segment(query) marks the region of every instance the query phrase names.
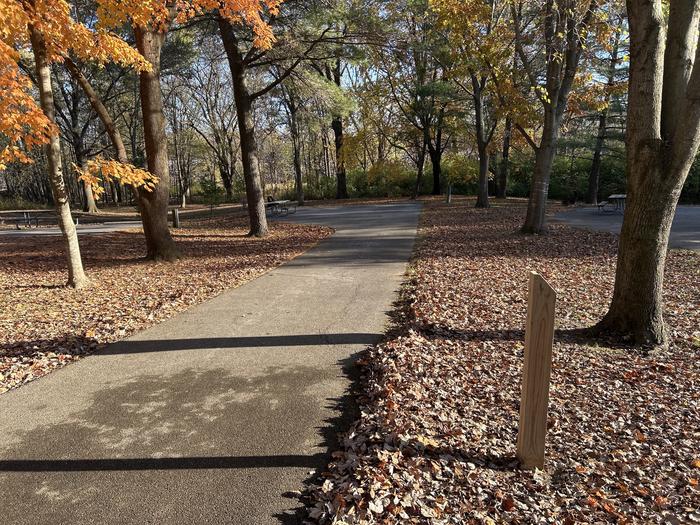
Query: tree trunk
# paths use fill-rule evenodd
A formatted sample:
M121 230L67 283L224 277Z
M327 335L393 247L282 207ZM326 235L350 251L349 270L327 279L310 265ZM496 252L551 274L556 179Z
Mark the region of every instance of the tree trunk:
M293 160L295 179L295 189L297 201L299 206L304 206L304 192L302 176L302 168L299 131L299 124L297 120L296 110L296 106L292 105L291 120L291 127L293 151Z
M528 234L540 234L544 231L547 198L552 166L555 155L559 128L559 121L552 107L546 111L541 142L536 152L536 157L534 173L532 178L526 218L522 232Z
M418 157L416 161L417 173L415 185L414 190L413 199L417 199L420 194L421 189L421 185L422 179L424 175L425 159L427 148L427 146L424 141L420 150L419 149Z
M150 192L139 189L139 209L141 214L147 249L147 259L172 261L179 258L180 254L169 230L168 219L168 210L170 187L168 160L168 148L160 82L160 55L166 33L136 26L134 30L138 49L152 66L153 70L140 72L140 95L144 128L144 137L148 170L158 178L159 182L154 190Z
M68 267L68 285L77 289L87 286L89 282L83 268L76 228L71 213L68 196L62 170L62 162L59 136L57 132L51 135L49 144L45 148L48 164L49 179L58 217L58 221L66 246L66 252ZM47 55L47 50L43 36L40 32L30 26L32 46L35 60L35 65L41 106L44 113L51 122L55 124L55 108L51 80L51 73Z
M628 184L627 202L620 239L614 292L609 311L599 325L599 329L608 330L615 333L632 335L636 343L644 345L663 345L669 340L663 319L663 282L665 262L670 231L675 212L678 195L671 195L659 182L659 173L653 173L655 167L647 165L647 158L632 162L629 168L632 173L636 170L651 177L637 186L634 182Z
M347 199L348 197L346 172L344 150L344 129L342 116L338 115L333 117L332 128L334 132L335 142L336 175L337 179L337 190L336 199ZM339 58L335 60L332 76L337 87L340 88L342 79L341 68L341 61Z
M433 176L433 184L432 195L441 195L441 165L442 153L438 146L438 149L430 148L429 154L431 161Z
M218 24L231 72L239 128L242 166L245 181L250 223L250 236L263 237L268 234L268 227L265 210L265 204L260 174L252 102L246 80L246 66L243 60L233 28L227 20L219 17Z
M477 208L488 208L489 206L488 190L489 178L489 153L486 145L482 144L478 146L479 154L479 184L476 205Z
M627 169L627 201L620 238L615 285L610 310L596 328L603 331L632 334L634 342L645 345L667 345L669 337L663 318L663 278L670 231L678 200L700 142L700 69L694 60L697 46L697 30L700 13L697 2L672 3L667 18L661 2L633 2L627 1L630 30L630 68L626 147Z
M497 179L497 184L496 197L500 199L505 199L507 195L507 183L509 171L509 164L510 144L512 132L512 121L510 117L506 118L504 133L502 151L501 162Z
M586 202L590 204L597 204L597 200L601 165L602 151L606 136L607 122L607 109L599 114L599 122L598 129L591 168L589 175L587 194Z
M64 63L71 76L77 81L90 101L92 107L95 111L103 125L115 150L117 160L122 163L128 163L128 156L118 128L115 124L108 111L86 78L75 64L69 57L64 57Z
M343 147L344 140L343 121L341 116L333 117L332 126L334 132L335 146L336 173L337 183L337 188L336 199L348 199L347 184L347 180Z

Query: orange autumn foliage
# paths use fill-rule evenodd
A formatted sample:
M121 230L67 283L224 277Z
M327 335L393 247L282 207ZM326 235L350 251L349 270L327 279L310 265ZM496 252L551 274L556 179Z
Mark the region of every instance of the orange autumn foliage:
M255 36L255 46L268 49L274 41L272 31L261 16L265 8L271 14L275 14L283 0L183 0L176 2L160 0L101 0L97 8L98 22L96 27L88 27L73 20L70 5L66 0L0 0L0 17L3 21L0 31L0 133L5 145L0 151L0 171L10 161L30 162L25 150L48 143L50 137L58 133L55 125L46 116L33 97L31 80L19 67L20 58L30 50L30 33L32 29L41 33L46 44L49 61L61 62L64 56L71 54L82 60L100 64L111 62L141 71L150 69L150 65L141 54L110 30L128 22L138 25L165 26L173 17L179 23L206 11L218 9L222 16L234 23L245 23L253 29ZM97 172L106 178L118 179L125 183L148 188L158 181L147 172L121 163L100 161L99 168L80 172L81 176L90 183Z
M3 21L0 31L0 127L0 133L4 138L4 146L0 151L0 170L7 162L16 161L30 162L24 151L48 142L50 137L58 132L55 125L48 119L33 97L31 80L19 67L20 59L30 50L30 32L32 28L41 33L46 44L49 61L60 62L68 52L80 58L101 64L115 62L127 67L142 69L150 67L140 54L117 36L104 29L92 29L75 21L71 16L69 4L63 0L38 0L32 1L0 0L0 17Z
M218 11L220 15L233 24L245 24L252 28L255 36L254 45L259 48L266 49L270 47L274 41L272 30L262 17L262 13L266 10L272 15L277 14L283 0L181 0L177 1L167 0L98 0L98 16L101 27L119 27L127 21L142 27L150 26L155 28L167 26L171 19L181 23L205 12Z
M79 176L78 178L85 183L90 185L96 197L101 196L104 192L104 187L100 182L100 177L104 180L116 180L126 185L129 185L135 188L141 188L149 192L154 190L159 179L148 171L141 169L129 164L124 164L114 160L106 160L99 158L88 160L84 169L81 169L74 164L73 167Z

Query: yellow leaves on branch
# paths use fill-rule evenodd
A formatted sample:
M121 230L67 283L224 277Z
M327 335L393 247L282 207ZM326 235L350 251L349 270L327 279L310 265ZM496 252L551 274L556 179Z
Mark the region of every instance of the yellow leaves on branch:
M85 168L81 169L73 164L73 166L78 175L78 179L91 186L95 195L99 197L105 191L102 182L117 181L135 188L141 188L149 192L154 190L159 180L156 176L145 170L141 169L129 164L124 164L114 160L105 160L100 158L96 158L87 162Z

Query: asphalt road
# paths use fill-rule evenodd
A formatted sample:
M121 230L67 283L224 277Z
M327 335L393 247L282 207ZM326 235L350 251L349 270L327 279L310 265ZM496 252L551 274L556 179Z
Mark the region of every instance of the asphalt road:
M298 501L283 494L300 489L314 471L325 466L338 431L355 417L349 395L355 354L380 339L414 242L419 209L418 204L301 209L291 220L332 225L338 232L304 255L263 276L94 355L0 397L0 522L11 524L162 524L224 523L237 524L298 523Z
M623 214L616 212L600 212L595 207L576 208L555 214L555 220L575 227L619 234L621 229ZM678 206L672 227L669 244L671 248L694 250L700 250L700 206Z

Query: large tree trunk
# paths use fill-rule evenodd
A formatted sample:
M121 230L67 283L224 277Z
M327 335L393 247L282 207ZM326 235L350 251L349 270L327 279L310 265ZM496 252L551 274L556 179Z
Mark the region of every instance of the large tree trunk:
M555 155L559 130L559 119L555 113L554 108L547 108L545 116L541 142L536 152L535 167L531 183L526 219L521 232L528 234L538 234L544 231L547 198L552 166Z
M337 188L336 199L348 199L346 167L344 152L344 129L342 116L336 114L332 121L332 128L334 133L335 143L336 176L337 180ZM338 57L334 63L332 76L335 84L340 88L342 79L341 65L341 61Z
M336 199L344 199L348 198L347 185L347 179L343 149L344 138L343 123L342 117L338 116L333 118L332 127L334 132L335 146L336 171L337 185Z
M74 128L72 132L73 136L74 149L76 164L80 169L84 169L85 165L85 157L83 147L83 141L79 131L75 129L75 121L74 124ZM94 196L92 185L82 181L81 183L85 199L83 211L92 214L98 213L98 210Z
M486 84L484 79L480 79L473 73L471 77L473 92L473 98L475 110L476 137L479 160L479 173L477 199L475 206L478 208L489 208L488 194L489 174L489 156L488 147L490 139L486 131L486 117L484 104L483 91Z
M630 27L630 69L626 143L627 149L627 201L620 240L615 285L610 309L597 328L604 331L632 334L636 343L646 345L667 345L668 333L663 320L663 278L670 231L679 196L700 144L700 73L696 53L700 7L697 1L671 4L668 19L668 39L666 38L664 9L661 2L633 2L627 1Z
M170 182L168 160L168 148L160 82L160 62L161 50L166 34L137 26L134 30L138 49L152 66L152 71L144 71L140 73L140 95L144 128L144 138L148 170L158 178L159 182L154 190L150 192L139 189L139 209L141 214L147 249L147 259L172 261L179 258L180 254L169 230L168 221L168 209L170 190Z
M488 192L489 176L489 153L486 145L481 144L478 148L479 152L479 178L477 199L475 207L479 208L488 208L489 206Z
M597 204L597 200L603 147L605 142L607 131L607 119L609 111L608 107L612 94L612 89L615 83L615 72L618 61L619 53L619 45L620 33L615 31L615 38L609 64L607 79L607 90L605 100L605 108L599 115L598 129L594 151L594 154L589 177L586 202L590 204Z
M672 194L658 182L665 176L659 170L661 150L658 157L651 167L648 163L650 158L646 155L636 160L632 159L628 169L630 173L636 169L650 177L645 181L631 180L628 185L627 202L620 239L614 294L609 311L598 327L618 333L632 335L636 343L646 345L658 345L669 341L663 318L663 279L668 240L678 197Z
M598 130L594 150L593 158L589 175L586 202L590 204L597 204L597 201L602 155L602 151L606 136L607 124L607 110L604 110L599 116Z
M231 24L219 16L218 24L231 72L239 128L242 166L245 181L250 223L250 236L263 237L268 234L268 227L265 210L265 204L260 174L252 102L246 80L246 66L238 46L237 40Z
M304 206L304 192L302 176L301 147L300 141L299 124L297 114L297 107L294 100L290 100L289 108L290 112L290 118L293 153L293 162L295 178L295 191L298 204L300 206Z
M500 199L505 199L507 195L507 183L509 171L509 164L510 146L512 131L512 119L507 116L505 123L501 160L496 187L496 197Z
M46 153L48 164L49 179L58 217L58 221L66 246L66 252L68 267L68 285L76 289L85 287L90 283L83 268L77 233L71 213L68 196L62 170L62 161L59 134L56 132L51 135L49 143L46 147ZM51 122L55 124L55 108L52 89L50 68L47 56L47 50L43 36L39 31L30 26L32 47L34 55L37 80L42 110Z
M421 189L421 185L422 179L424 175L425 159L427 150L427 146L424 141L421 148L419 151L418 156L416 161L417 173L413 196L413 199L417 199L420 194Z
M432 167L433 179L433 184L432 195L441 195L442 191L441 186L441 167L442 153L439 147L436 149L431 147L429 150L429 154L431 162Z

